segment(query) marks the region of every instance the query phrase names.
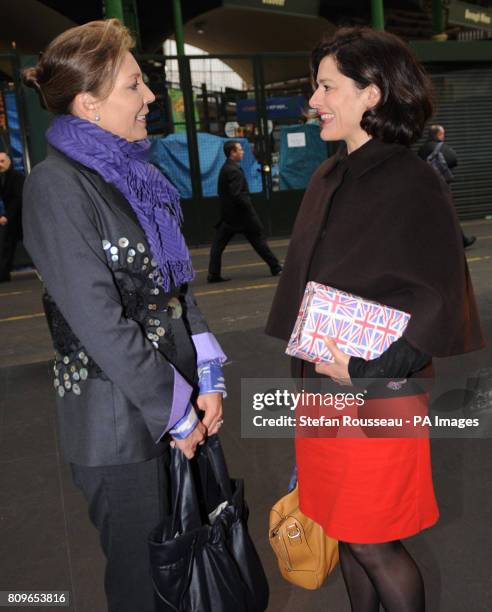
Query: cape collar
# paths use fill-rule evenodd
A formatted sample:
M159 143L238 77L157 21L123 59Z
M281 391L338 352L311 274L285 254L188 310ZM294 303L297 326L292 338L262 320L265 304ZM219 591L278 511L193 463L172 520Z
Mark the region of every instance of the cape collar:
M342 144L335 155L338 162L346 167L354 177L358 178L371 169L379 165L387 159L407 148L397 143L385 143L378 139L373 138L348 155L345 143Z

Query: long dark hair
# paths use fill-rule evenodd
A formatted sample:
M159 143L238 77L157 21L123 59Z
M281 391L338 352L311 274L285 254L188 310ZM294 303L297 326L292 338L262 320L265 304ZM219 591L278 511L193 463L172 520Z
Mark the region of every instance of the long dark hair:
M370 135L386 142L398 142L407 146L416 141L422 133L426 122L433 113L433 87L427 74L408 45L398 37L388 33L376 31L369 28L341 28L330 38L320 42L311 55L311 72L315 83L318 69L323 58L333 56L340 72L354 81L357 87L363 89L371 84L377 85L381 92L381 100L375 107L365 112L361 121L361 127Z

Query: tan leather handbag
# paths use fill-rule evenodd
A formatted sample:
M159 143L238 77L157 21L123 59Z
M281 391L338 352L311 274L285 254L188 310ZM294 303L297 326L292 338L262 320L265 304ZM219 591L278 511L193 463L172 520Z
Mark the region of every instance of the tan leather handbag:
M338 563L338 542L326 536L321 526L302 514L299 509L298 486L294 490L279 500L273 507L270 513L269 526L269 540L277 558L280 571L284 579L300 587L313 590L319 588Z

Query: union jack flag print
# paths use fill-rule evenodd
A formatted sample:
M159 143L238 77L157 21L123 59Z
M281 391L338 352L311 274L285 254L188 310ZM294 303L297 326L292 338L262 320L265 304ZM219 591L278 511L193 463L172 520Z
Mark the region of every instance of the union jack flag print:
M402 336L410 318L409 314L315 282L309 282L306 287L299 314L286 350L287 354L311 362L333 362L333 357L323 341L326 336L333 338L341 350L351 356L361 357L368 360L378 357L396 340Z

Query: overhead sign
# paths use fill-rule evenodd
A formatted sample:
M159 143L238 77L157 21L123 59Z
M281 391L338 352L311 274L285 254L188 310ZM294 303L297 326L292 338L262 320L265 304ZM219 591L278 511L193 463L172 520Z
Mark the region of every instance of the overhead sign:
M309 16L319 16L319 10L320 0L223 0L223 7L232 7L246 9L253 9L270 11L287 14Z
M492 31L492 10L483 7L479 5L454 0L449 4L448 22L451 24L463 25L468 27L490 31Z
M281 119L298 118L302 116L303 109L307 102L305 96L285 96L281 97L271 97L266 100L267 119ZM241 122L257 122L257 112L255 99L240 99L237 104L237 120Z

